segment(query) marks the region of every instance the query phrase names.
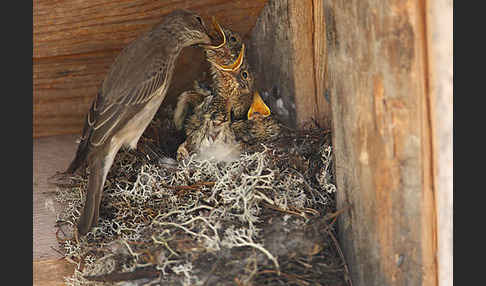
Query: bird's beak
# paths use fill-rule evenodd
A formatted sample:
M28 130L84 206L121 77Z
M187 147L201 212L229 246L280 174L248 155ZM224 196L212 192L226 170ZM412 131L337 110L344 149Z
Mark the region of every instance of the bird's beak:
M258 113L265 117L269 116L271 113L269 107L265 104L263 100L259 94L257 90L253 96L253 101L250 107L248 112L247 117L250 121L253 118L255 113Z
M215 46L211 45L201 44L200 46L206 49L212 49L210 50L218 49L222 47L226 44L226 37L224 32L222 28L213 15L212 19L212 23L214 28L221 34L223 38L223 42L219 45Z
M233 72L239 69L241 66L243 62L245 51L245 46L243 43L239 54L237 60L236 58L235 62L229 65L221 65L209 59L207 60L214 64L217 68L223 71L226 71Z

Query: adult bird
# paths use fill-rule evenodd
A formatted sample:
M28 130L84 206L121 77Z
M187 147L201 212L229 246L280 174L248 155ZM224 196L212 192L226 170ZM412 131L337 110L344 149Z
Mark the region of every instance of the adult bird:
M166 16L149 31L137 38L121 51L112 65L102 85L87 114L84 127L75 157L66 172L73 173L86 162L89 169L88 185L85 204L78 225L78 230L81 235L86 234L97 223L103 188L107 174L112 165L115 156L122 146L135 148L140 137L156 113L164 98L172 78L176 60L184 47L202 44L212 44L204 23L200 16L187 10L176 10Z

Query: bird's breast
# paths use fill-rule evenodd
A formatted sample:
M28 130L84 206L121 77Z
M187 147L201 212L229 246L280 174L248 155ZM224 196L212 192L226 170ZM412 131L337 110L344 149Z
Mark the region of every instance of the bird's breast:
M139 139L155 115L164 98L165 97L161 96L163 87L155 92L158 93L142 107L143 109L137 112L127 123L112 139L112 144L120 144L128 147L135 150Z

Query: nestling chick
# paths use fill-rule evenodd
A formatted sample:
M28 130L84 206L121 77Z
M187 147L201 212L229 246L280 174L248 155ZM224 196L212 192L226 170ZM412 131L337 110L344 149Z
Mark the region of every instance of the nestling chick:
M192 90L184 92L179 96L176 108L174 112L174 120L176 127L180 130L185 129L185 122L194 112L194 108L202 103L205 97L213 93L216 93L215 88L219 88L218 93L227 98L232 97L234 101L227 104L234 104L233 109L235 119L245 119L246 113L251 104L252 99L252 95L250 91L253 87L253 80L247 64L244 59L241 64L241 69L235 69L235 65L242 49L244 49L241 37L235 32L220 26L213 16L213 25L218 33L217 38L223 42L217 46L205 46L206 59L210 64L210 68L213 84L207 88L203 87L201 83L195 82ZM232 88L228 85L236 84L235 77L241 77L242 87L246 89L239 92L239 96L231 96L228 92ZM233 70L233 74L227 73ZM236 75L239 71L242 75ZM244 58L245 53L241 54ZM234 80L228 80L229 77Z
M236 139L238 141L245 147L248 145L252 145L256 143L262 143L268 141L274 140L282 133L282 129L280 124L275 118L270 115L269 116L265 116L253 110L260 109L260 108L253 108L249 113L248 120L236 120L231 123L231 129L232 129ZM258 102L260 97L258 95L258 99L254 99L252 106L260 104Z
M191 96L197 97L198 93L203 98L203 102L195 107L192 114L185 119L183 127L187 136L186 140L179 148L177 152L177 156L179 160L184 158L194 152L220 160L231 160L239 154L239 146L230 127L231 122L231 118L234 113L232 109L234 100L231 99L250 92L246 87L249 83L239 83L237 79L240 75L239 70L242 64L244 57L244 47L243 45L238 57L235 62L226 68L213 63L210 65L216 65L216 69L221 69L222 72L213 70L213 93L209 94L203 94L197 91L197 86L195 91L185 93L182 98L183 101ZM178 107L181 107L179 100Z
M185 92L179 97L174 119L179 128L184 129L188 137L186 141L178 149L178 159L186 158L191 152L197 152L206 157L216 156L220 160L230 160L237 157L231 155L238 155L244 146L241 144L252 144L256 142L266 140L278 135L280 128L277 122L271 118L265 119L270 115L270 111L254 88L254 80L249 66L245 58L245 47L238 34L228 29L221 28L213 19L213 23L222 35L223 43L218 46L207 46L205 50L207 59L210 63L213 85L211 89L206 89L196 82L193 90ZM235 58L235 50L241 46L240 52L234 62L229 61Z

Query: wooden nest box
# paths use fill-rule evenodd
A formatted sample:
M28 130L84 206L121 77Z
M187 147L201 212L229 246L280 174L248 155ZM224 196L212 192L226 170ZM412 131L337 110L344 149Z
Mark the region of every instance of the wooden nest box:
M353 285L452 285L452 2L437 0L424 1L330 0L264 0L226 1L222 0L124 1L99 0L79 1L58 1L36 0L33 5L33 61L34 141L57 135L80 134L86 113L112 62L124 46L159 21L162 16L178 8L190 9L202 15L207 24L214 15L221 24L241 34L247 44L250 63L256 77L258 89L272 99L269 106L289 124L298 127L309 119L314 119L322 126L331 127L336 165L338 207L351 206L339 219L339 237L352 277ZM201 53L194 48L187 48L180 57L168 99L188 88L205 69ZM65 168L75 151L71 152L61 168Z

